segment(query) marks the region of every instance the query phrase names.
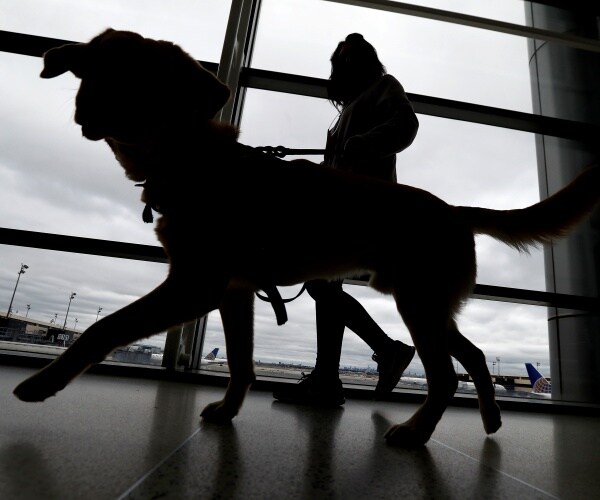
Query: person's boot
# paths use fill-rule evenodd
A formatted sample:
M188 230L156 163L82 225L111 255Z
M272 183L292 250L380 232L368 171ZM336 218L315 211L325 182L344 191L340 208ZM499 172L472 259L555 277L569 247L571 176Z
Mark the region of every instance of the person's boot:
M394 341L394 347L386 352L378 354L373 354L372 359L377 362L377 370L379 374L379 379L375 390L376 396L381 396L392 391L396 386L405 370L413 359L416 349L399 341Z
M273 392L273 397L279 401L287 403L301 404L324 407L337 407L345 404L345 398L341 381L338 377L326 378L314 373L314 371L307 375L302 374L302 379L296 384L286 384L279 388Z

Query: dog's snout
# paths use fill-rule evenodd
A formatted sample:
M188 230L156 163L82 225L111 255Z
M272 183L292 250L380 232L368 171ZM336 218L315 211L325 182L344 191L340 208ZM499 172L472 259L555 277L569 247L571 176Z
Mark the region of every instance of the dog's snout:
M92 120L86 119L84 115L80 112L76 112L74 122L81 127L82 136L90 140L95 141L100 140L106 138L106 134L103 127L98 123L93 122Z
M81 128L82 132L82 136L89 140L96 141L100 140L105 138L105 134L91 126L87 125L82 125Z
M76 107L74 119L75 123L81 127L82 135L87 139L94 141L100 140L106 137L105 128L107 127L102 126L102 118L100 109L91 109L87 104L85 99L81 99L79 94L76 100Z

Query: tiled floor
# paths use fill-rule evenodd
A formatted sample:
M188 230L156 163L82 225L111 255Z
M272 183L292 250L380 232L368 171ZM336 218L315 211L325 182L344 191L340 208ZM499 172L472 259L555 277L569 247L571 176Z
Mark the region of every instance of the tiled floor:
M426 448L408 451L387 446L382 437L388 426L409 416L416 406L410 404L350 399L340 410L320 410L276 403L269 392L252 391L243 410L230 426L223 427L202 423L198 415L205 404L221 397L223 388L183 383L85 374L55 398L41 404L24 404L10 394L15 385L34 371L28 368L0 366L1 407L0 420L0 499L192 499L209 498L238 499L380 499L395 498L418 499L600 499L600 419L595 417L539 414L504 411L502 429L492 437L486 437L475 409L450 407Z

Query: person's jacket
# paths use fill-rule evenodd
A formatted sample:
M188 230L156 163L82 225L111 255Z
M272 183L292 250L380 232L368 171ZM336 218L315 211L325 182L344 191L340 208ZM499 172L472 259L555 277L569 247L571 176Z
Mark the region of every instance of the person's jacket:
M396 154L409 146L415 138L419 123L413 108L401 84L391 75L384 75L343 109L335 126L328 131L324 163L328 166L386 180L396 181Z

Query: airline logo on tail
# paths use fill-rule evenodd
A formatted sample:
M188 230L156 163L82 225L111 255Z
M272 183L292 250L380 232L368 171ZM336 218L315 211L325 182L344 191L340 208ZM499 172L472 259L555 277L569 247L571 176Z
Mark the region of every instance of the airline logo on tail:
M214 348L213 350L200 360L201 361L201 365L210 364L218 364L222 366L227 364L227 360L223 358L217 359L216 357L219 350L219 348Z
M214 360L219 350L219 348L214 348L210 353L206 355L204 359L209 360Z
M536 394L551 395L551 383L541 375L541 373L530 363L525 363L528 374L532 387L532 392Z

